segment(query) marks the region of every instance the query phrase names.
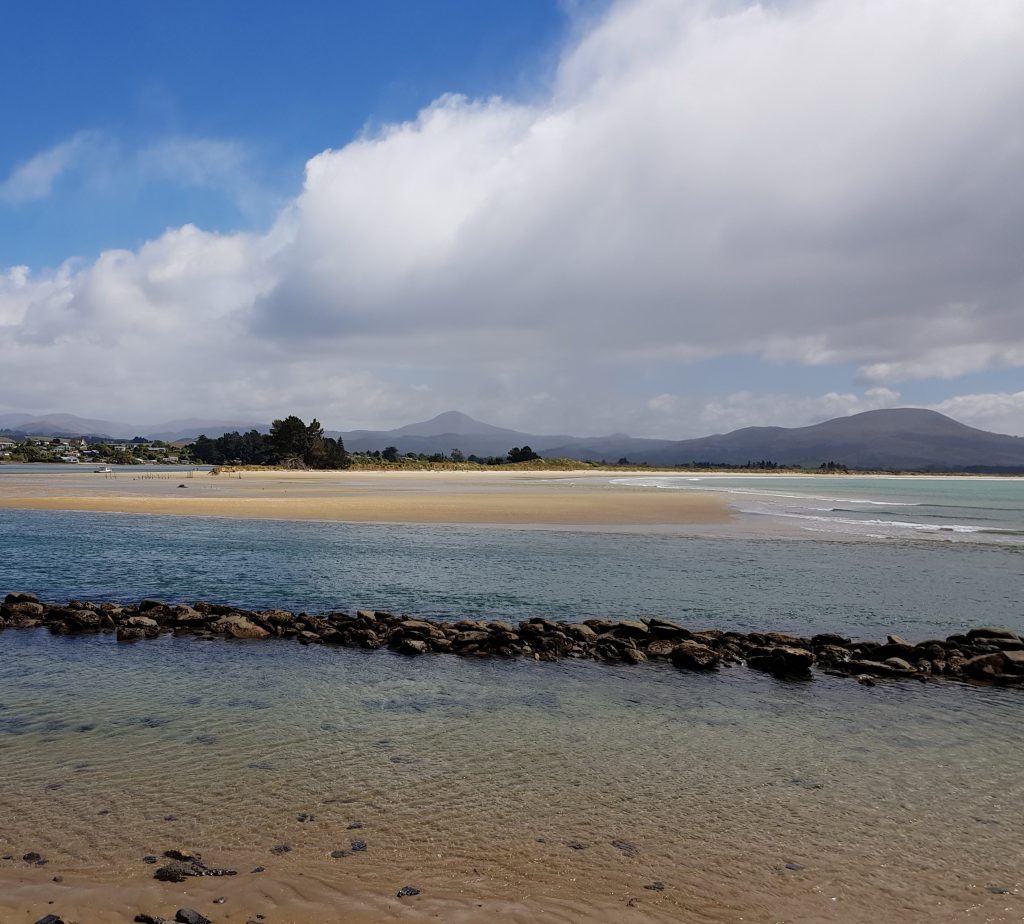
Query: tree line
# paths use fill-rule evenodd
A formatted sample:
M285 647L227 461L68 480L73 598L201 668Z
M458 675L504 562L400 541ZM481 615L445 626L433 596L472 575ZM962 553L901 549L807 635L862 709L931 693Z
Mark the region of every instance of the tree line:
M340 439L325 436L323 428L316 417L308 424L291 414L282 420L273 420L269 433L263 434L254 429L244 434L234 431L213 439L201 434L188 448L193 459L207 464L278 465L297 468L326 469L343 469L351 466L351 458Z

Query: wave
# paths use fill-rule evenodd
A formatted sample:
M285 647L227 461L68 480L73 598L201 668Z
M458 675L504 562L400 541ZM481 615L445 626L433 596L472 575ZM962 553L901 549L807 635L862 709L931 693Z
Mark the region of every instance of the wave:
M812 500L831 503L840 503L876 506L909 507L927 506L919 502L906 502L825 496L808 494L793 494L781 492L707 484L707 488L721 493L745 496L761 496L785 499L802 500ZM695 490L691 485L674 483L685 479L659 478L612 478L610 483L638 487L652 487L671 490ZM686 482L706 482L708 479L694 478L685 478Z
M818 522L867 527L891 527L926 532L946 532L970 534L979 533L1005 535L1024 535L1024 531L1009 529L1002 529L955 523L934 524L894 520L844 518L776 511L767 515ZM740 512L765 515L764 511L745 510Z

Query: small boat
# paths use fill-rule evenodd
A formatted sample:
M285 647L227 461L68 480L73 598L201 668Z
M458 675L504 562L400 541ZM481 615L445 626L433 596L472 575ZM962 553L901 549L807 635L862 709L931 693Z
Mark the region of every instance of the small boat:
M111 473L112 469L108 466L102 466L95 469L95 473Z

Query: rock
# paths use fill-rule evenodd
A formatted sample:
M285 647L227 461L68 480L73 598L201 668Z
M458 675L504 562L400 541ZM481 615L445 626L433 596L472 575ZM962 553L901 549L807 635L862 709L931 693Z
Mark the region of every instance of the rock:
M657 638L649 642L646 648L647 656L653 658L665 658L670 657L677 644L674 640L666 638Z
M646 655L641 651L635 648L627 647L622 649L621 653L622 659L628 663L637 664L646 661L647 659Z
M186 878L201 875L200 869L196 866L192 864L179 861L174 861L157 869L154 873L153 878L158 881L167 882L183 882Z
M177 910L174 921L180 924L212 924L212 921L195 910L183 908Z
M642 887L646 890L660 892L665 890L665 886L664 882L660 881L654 881Z
M1018 674L1024 674L1024 651L1020 650L1003 650L1004 667L1007 672Z
M142 858L142 862L146 864L153 865L158 862L158 857L151 855L147 855Z
M413 656L425 653L428 649L428 643L421 639L403 638L395 649L401 653Z
M164 918L158 917L145 913L138 913L133 920L137 924L168 924Z
M201 854L177 849L171 849L164 852L163 856L166 858L188 863L201 863L202 859Z
M566 624L564 628L569 635L581 641L586 642L592 641L597 637L597 633L588 625L580 623L581 624Z
M887 636L887 643L891 645L895 645L903 647L912 647L910 643L898 635L892 634Z
M150 599L144 599L138 604L138 612L145 612L153 610L160 610L164 609L166 605L161 601Z
M690 670L703 671L716 670L721 660L721 656L708 646L695 641L685 640L676 645L671 654L672 663L677 667Z
M746 661L749 668L768 672L781 677L807 677L815 660L814 654L807 649L781 645L769 648L763 647L754 648L748 653Z
M291 847L286 844L278 844L271 848L270 850L271 854L280 855L287 853L291 851Z
M810 643L813 648L817 648L823 646L834 646L840 648L844 648L851 644L851 639L832 633L822 633L814 636L810 639Z
M330 857L336 859L344 858L350 856L352 852L349 850L338 849L330 852Z
M156 630L159 629L159 625L154 619L143 616L132 616L125 620L123 624L125 626L135 628L152 629Z
M639 848L634 844L619 840L613 840L610 845L629 856L634 856L639 852Z
M396 895L401 898L404 897L412 897L420 894L420 890L411 886L404 886L397 891Z
M1002 628L976 628L969 630L966 634L966 639L971 641L987 639L1004 639L1014 641L1021 641L1020 635L1008 629Z
M995 675L1004 673L1004 669L1006 661L1006 652L994 652L992 653L978 655L965 661L962 667L964 673L973 678L982 680L993 679Z
M14 604L25 603L40 604L39 598L33 594L24 592L12 592L5 595L4 604Z
M631 638L636 639L647 638L649 634L648 626L642 621L620 621L612 630L612 634L617 638Z
M32 865L43 865L47 862L38 852L32 851L23 855L22 860L26 863Z
M122 626L117 628L116 637L118 642L129 642L146 639L150 637L149 632L143 628L134 628Z
M910 663L903 659L898 657L890 657L885 659L884 663L899 670L906 671L912 671L916 669Z
M362 840L355 840L351 842L351 850L354 852L363 852L367 851L368 847L367 843Z
M268 637L270 633L244 616L234 614L222 617L212 624L211 628L215 631L236 639L263 639Z
M36 924L65 924L64 920L56 915L48 914L34 923Z

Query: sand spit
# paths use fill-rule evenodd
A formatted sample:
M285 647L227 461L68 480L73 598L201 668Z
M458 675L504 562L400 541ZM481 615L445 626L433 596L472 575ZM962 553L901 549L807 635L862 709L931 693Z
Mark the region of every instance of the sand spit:
M622 489L591 473L443 472L279 472L134 474L130 471L108 476L96 473L22 474L0 480L0 508L91 511L96 512L350 522L581 526L660 526L725 523L731 517L725 499L711 492L667 492L652 488Z

